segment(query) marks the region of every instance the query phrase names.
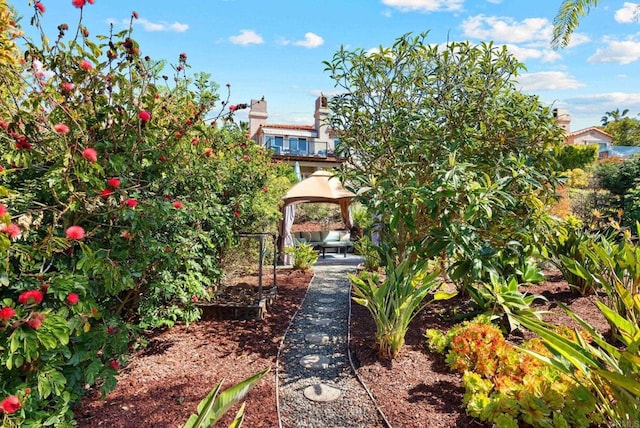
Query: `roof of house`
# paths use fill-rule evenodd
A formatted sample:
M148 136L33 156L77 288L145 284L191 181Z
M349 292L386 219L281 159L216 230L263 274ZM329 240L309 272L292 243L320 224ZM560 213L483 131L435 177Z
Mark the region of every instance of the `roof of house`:
M566 136L568 137L572 137L576 136L593 132L596 132L601 134L607 137L612 138L614 137L610 134L602 130L601 128L597 127L589 127L587 128L581 129L570 133Z
M312 125L299 125L279 124L263 124L259 127L266 128L284 129L295 130L314 131L316 130L314 126Z

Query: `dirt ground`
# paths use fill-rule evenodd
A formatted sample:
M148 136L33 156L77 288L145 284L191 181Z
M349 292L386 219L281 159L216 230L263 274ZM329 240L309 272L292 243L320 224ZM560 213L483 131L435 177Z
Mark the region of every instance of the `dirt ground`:
M128 364L119 375L117 388L102 401L97 393L90 393L76 412L79 427L106 427L113 428L141 426L166 427L180 427L196 408L198 403L218 381L224 380L224 385L231 385L266 367L271 367L273 373L280 342L290 320L299 306L312 275L283 269L279 274L278 295L264 320L229 320L203 321L186 326L179 326L148 337L148 346L132 355ZM393 427L480 427L484 426L467 416L461 404L463 392L459 376L449 372L441 356L429 353L425 347L424 333L427 328L447 329L455 323L451 313L465 309L465 301L453 299L432 304L412 322L406 340L406 345L397 359L390 363L378 360L373 344L374 324L367 310L354 304L351 331L351 349L360 376L376 398L377 403ZM593 305L593 297L574 297L560 275L553 274L541 285L522 288L527 291L545 295L549 301L539 303L539 308L551 311L546 318L557 323L569 324L569 320L553 302L561 301L605 332L608 327ZM244 427L278 427L274 376L270 373L249 393Z

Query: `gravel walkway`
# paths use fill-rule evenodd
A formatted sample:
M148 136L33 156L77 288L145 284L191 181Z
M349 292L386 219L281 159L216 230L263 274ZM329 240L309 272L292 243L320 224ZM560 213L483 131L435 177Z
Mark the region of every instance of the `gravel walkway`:
M357 264L363 262L361 258L350 254L346 259L341 255L327 254L327 259L320 259L314 267L314 276L301 309L294 318L283 341L279 357L277 373L281 428L302 427L306 428L367 427L373 428L386 426L373 401L355 375L350 364L348 352L348 322L350 303L350 286L346 273L355 272Z

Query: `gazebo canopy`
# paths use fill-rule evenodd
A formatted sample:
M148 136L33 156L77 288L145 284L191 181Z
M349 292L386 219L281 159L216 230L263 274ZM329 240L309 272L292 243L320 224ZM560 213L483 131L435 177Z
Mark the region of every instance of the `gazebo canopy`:
M294 185L283 198L284 205L294 204L306 202L323 202L340 204L341 201L351 201L356 195L343 187L338 178L328 171L316 171L309 177Z
M291 228L294 220L295 212L295 205L299 203L331 203L338 204L341 209L341 215L347 229L351 228L352 224L349 210L349 206L352 200L356 195L343 187L338 178L328 171L316 171L309 177L294 185L283 198L283 219L280 230L281 237L279 250L282 256L282 246L287 247L293 245L293 239L291 235Z

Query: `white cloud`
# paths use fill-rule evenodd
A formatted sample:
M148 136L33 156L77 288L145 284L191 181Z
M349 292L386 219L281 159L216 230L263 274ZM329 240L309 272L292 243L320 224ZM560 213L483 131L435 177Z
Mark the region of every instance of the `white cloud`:
M615 13L615 20L619 23L630 23L637 22L640 18L640 4L635 3L625 2L622 8L617 10Z
M599 48L592 56L588 58L588 63L603 63L610 62L622 64L629 64L640 59L640 41L630 40L621 41L611 40L607 42L606 48Z
M627 108L634 105L640 107L640 93L614 92L609 93L605 93L588 95L576 97L568 100L574 104L592 104L596 103L613 107L615 106Z
M239 35L229 37L229 39L233 44L244 45L256 44L260 44L264 43L263 38L258 34L252 30L241 29Z
M512 43L518 43L540 41L546 42L551 40L553 29L552 23L547 18L528 18L519 22L511 18L479 15L466 19L462 24L463 31L466 36L483 40L491 40Z
M546 63L553 62L561 59L561 55L558 52L551 49L540 49L536 48L524 47L516 45L509 44L507 47L508 51L518 59L519 61L524 62L529 59L536 59Z
M566 72L562 71L550 71L545 72L527 73L520 75L517 79L522 91L527 92L531 92L551 90L577 89L586 85L577 80Z
M322 37L318 35L311 32L306 32L303 40L297 41L292 44L308 48L315 48L320 46L324 44L324 41Z
M152 22L145 19L134 20L134 25L141 25L145 31L154 32L168 31L179 32L184 32L189 29L189 25L177 22L171 24L164 22Z
M390 7L396 8L404 12L415 11L429 13L427 12L448 11L456 11L461 10L465 0L382 0L382 3Z

